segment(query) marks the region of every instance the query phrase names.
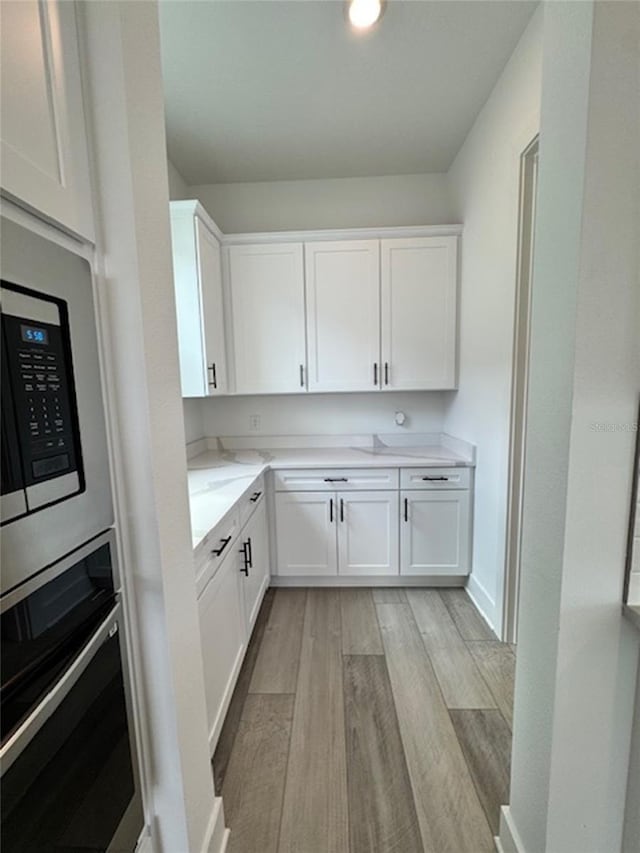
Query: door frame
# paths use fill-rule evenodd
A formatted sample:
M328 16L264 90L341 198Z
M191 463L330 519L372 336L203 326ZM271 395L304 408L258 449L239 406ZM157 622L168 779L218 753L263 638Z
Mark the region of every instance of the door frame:
M505 604L503 611L502 637L505 642L515 643L517 639L522 527L522 512L527 430L527 408L530 349L532 280L539 144L539 133L524 148L520 158L519 211L518 216L518 252L517 256L510 422L509 465L505 562L503 600Z

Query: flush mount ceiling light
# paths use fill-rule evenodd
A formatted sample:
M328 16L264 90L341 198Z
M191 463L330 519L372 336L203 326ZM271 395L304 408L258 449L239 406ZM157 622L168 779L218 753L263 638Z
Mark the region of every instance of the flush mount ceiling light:
M351 24L354 28L361 30L367 29L371 27L378 21L381 16L383 8L383 4L382 0L349 0L348 7L348 17Z

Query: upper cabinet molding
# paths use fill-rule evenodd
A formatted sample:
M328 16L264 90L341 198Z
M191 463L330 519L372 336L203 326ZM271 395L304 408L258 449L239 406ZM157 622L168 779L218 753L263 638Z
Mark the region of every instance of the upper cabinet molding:
M190 216L197 217L218 240L221 244L226 240L225 236L198 200L177 200L170 202L170 206L172 215L177 215L182 214L186 216Z
M84 115L75 4L58 0L23 0L19 2L0 3L1 70L0 178L3 193L14 201L86 240L94 243L94 231L85 119Z
M328 229L297 231L288 231L230 234L223 235L222 240L224 246L250 244L330 241L408 238L451 236L460 236L463 232L463 226L458 223L448 225L420 226L367 227L363 228Z

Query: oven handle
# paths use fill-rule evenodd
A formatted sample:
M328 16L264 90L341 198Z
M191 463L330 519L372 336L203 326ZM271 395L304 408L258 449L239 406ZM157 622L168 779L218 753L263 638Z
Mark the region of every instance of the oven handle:
M118 632L122 614L122 605L118 602L69 667L45 696L0 749L0 763L2 776L6 772L57 709L73 688L106 640Z

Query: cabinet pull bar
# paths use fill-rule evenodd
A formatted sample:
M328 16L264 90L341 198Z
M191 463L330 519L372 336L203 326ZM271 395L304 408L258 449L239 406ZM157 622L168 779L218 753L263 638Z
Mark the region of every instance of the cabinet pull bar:
M257 502L260 497L261 497L262 493L261 491L258 491L253 493L252 497L250 498L250 502L254 502L253 503Z
M217 377L216 364L214 363L213 362L212 367L213 383L214 389L217 389Z
M437 481L448 481L449 479L448 477L444 476L425 476L421 478L424 481L428 481L432 482Z
M340 498L340 521L344 523L344 500Z
M304 388L304 367L301 363L299 366L300 378L300 386Z
M248 577L249 573L249 562L247 548L248 542L244 542L239 553L243 556L244 561L244 565L240 568L240 572L244 574Z
M378 364L374 362L373 367L373 382L374 386L378 386Z
M213 549L211 553L219 557L228 545L232 538L231 536L225 538L220 540L221 544L221 547L217 549Z
M324 478L324 482L328 483L341 482L348 482L348 478L344 477L330 478L331 477L327 478Z
M384 367L384 372L385 380L384 378L385 385L389 385L389 366L388 362L385 362Z
M215 379L214 365L212 364L207 366L207 369L210 375L208 381L209 386L216 388Z
M408 498L404 498L404 521L408 523Z
M252 541L251 537L249 537L247 542L248 548L248 564L249 568L253 568L252 542Z
M334 519L333 506L333 498L330 498L330 523L333 523Z

